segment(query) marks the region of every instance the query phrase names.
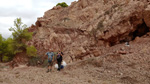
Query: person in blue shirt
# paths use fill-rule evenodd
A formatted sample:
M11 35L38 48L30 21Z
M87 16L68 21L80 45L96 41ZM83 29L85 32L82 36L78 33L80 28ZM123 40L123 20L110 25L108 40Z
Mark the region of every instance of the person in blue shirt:
M52 69L54 58L54 52L51 50L50 50L47 52L46 53L48 60L48 68L47 72L51 71Z

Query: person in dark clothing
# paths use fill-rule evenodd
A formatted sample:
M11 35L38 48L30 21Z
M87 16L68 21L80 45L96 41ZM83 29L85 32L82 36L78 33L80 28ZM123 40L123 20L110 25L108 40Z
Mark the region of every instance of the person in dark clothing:
M61 64L63 59L62 55L63 57L63 53L59 51L57 57L58 69L56 70L60 71L61 67Z

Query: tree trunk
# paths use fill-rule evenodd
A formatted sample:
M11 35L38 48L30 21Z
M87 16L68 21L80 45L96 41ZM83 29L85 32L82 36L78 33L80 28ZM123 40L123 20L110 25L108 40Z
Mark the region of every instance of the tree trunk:
M2 55L0 55L0 62L4 61L2 59Z

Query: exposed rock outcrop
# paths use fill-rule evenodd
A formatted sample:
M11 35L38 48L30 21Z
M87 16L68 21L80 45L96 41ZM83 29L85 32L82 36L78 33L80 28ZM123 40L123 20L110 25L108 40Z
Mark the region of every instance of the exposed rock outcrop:
M147 0L80 0L72 3L71 6L64 8L59 7L55 7L45 12L44 16L38 19L36 23L36 25L32 25L29 30L34 32L33 39L26 44L30 45L34 45L38 50L39 55L43 55L50 48L54 50L55 51L61 50L65 53L65 57L64 58L69 60L69 62L80 59L82 59L95 56L99 56L104 53L103 52L104 47L108 47L113 46L117 44L131 41L146 34L150 29L150 24L149 20L150 16L150 5L149 5Z

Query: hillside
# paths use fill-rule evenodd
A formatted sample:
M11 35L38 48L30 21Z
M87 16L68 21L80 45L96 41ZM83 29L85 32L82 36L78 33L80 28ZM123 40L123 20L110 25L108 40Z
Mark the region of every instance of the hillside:
M150 19L150 5L148 0L79 0L76 2L72 2L72 4L68 7L63 8L59 6L53 8L45 12L43 17L38 18L35 24L30 27L28 31L33 32L33 37L31 41L27 42L28 45L33 45L37 48L39 56L43 57L44 53L51 49L56 52L60 50L64 52L64 60L67 62L68 66L64 68L65 69L59 72L55 70L49 73L46 73L46 68L32 67L18 67L12 70L7 69L7 67L2 67L5 65L0 65L0 83L5 84L36 84L48 84L46 83L55 84L150 84ZM15 59L16 62L22 59ZM23 58L25 54L22 53Z
M36 84L85 84L149 84L150 82L150 47L149 49L150 43L150 37L144 37L142 38L136 39L136 42L132 42L131 41L130 46L126 46L123 44L116 45L110 48L107 48L107 51L105 55L102 55L98 57L93 57L83 60L76 62L71 63L66 66L62 71L59 72L58 73L56 69L49 73L46 73L46 68L31 67L23 66L17 67L12 70L11 70L6 67L2 67L1 63L0 66L0 84ZM116 52L110 52L112 51L118 51ZM125 51L122 54L121 51Z
M133 41L137 38L135 37L140 37L148 33L149 31L150 23L148 18L150 18L150 7L147 1L139 0L115 0L111 1L107 0L80 0L77 2L72 2L71 6L64 8L63 8L59 6L53 8L45 12L44 16L39 18L36 22L36 25L32 25L30 29L30 31L34 32L34 34L33 38L30 42L26 43L29 45L33 45L38 49L39 55L43 55L50 48L56 51L60 50L64 52L66 56L65 56L66 61L69 62L76 60L84 59L85 56L89 58L90 57L96 57L102 55L105 47L111 47L115 45L127 42Z

